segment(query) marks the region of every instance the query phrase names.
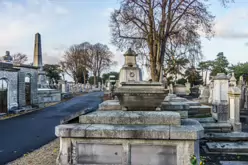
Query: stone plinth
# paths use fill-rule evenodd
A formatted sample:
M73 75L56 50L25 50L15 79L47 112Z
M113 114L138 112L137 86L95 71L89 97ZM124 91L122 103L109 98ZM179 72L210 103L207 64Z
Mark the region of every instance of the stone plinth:
M183 165L190 164L190 158L194 153L199 159L199 139L204 136L203 128L198 121L189 119L180 120L180 115L175 112L149 112L145 111L141 112L121 111L96 111L96 112L80 116L80 123L76 124L59 125L55 129L56 136L60 137L60 152L57 161L58 165L86 164L125 165L136 165L147 164L148 161L150 165Z
M144 116L144 111L106 111L98 112L98 111L87 115L83 115L79 117L79 123L84 124L105 124L120 125L124 124L131 125L169 125L180 126L181 124L181 120L180 115L179 113L171 112L156 112L154 111L146 112Z
M114 93L117 96L121 106L126 108L128 110L154 110L158 107L160 106L161 102L162 102L169 91L165 89L162 85L162 83L154 82L126 82L121 84L122 86L116 89Z
M183 96L187 95L187 90L186 86L180 84L176 84L173 88L173 93L179 96Z
M99 105L99 110L121 110L122 108L120 105L119 101L117 100L107 100L105 101L100 104Z

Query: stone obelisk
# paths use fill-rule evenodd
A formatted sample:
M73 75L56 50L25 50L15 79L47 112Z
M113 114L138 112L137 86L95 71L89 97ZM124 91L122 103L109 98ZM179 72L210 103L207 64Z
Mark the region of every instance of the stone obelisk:
M36 33L35 36L34 52L33 66L42 68L42 55L41 40L41 35L38 33Z
M47 83L46 72L43 71L42 56L41 39L41 35L38 33L36 33L35 36L34 53L33 66L38 67L39 67L38 76L38 89L41 88L49 88L49 84Z

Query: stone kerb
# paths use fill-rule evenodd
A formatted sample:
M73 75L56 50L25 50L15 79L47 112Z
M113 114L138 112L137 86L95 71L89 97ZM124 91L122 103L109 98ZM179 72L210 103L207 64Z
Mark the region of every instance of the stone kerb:
M241 90L237 87L230 87L229 90L228 94L229 96L229 120L233 127L233 130L236 132L240 132L241 130L241 126L242 126L240 122L240 100Z

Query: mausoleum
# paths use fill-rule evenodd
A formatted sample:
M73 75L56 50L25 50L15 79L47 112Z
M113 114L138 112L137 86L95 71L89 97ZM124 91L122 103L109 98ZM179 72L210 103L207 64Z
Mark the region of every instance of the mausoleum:
M6 113L27 107L31 106L37 106L38 102L37 101L37 70L38 68L33 66L27 65L14 65L12 62L12 58L9 51L6 51L6 55L2 57L0 64L0 113Z

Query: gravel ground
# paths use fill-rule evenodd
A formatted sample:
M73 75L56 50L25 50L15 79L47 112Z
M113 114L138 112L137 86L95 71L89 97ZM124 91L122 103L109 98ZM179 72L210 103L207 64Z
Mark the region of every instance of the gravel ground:
M59 152L59 138L58 138L53 141L32 152L24 155L20 158L14 161L7 164L8 165L56 165L56 159Z

